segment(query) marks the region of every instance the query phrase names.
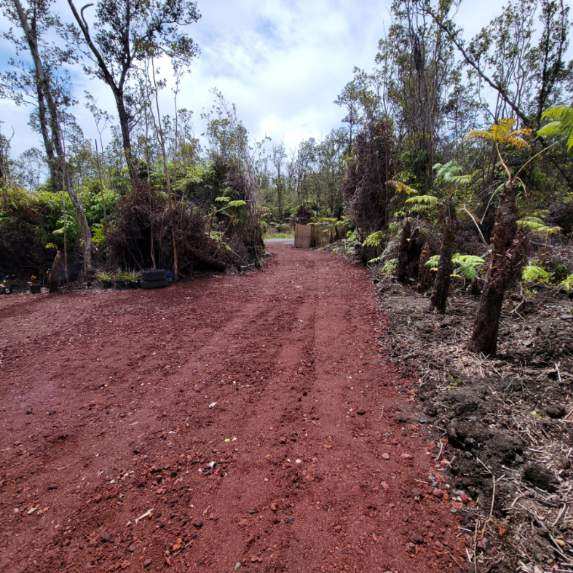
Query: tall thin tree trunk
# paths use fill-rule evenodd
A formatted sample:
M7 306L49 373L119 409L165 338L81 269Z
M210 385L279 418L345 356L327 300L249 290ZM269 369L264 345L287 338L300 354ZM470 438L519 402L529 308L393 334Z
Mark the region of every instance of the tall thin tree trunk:
M113 91L119 120L122 139L122 144L129 174L133 189L138 190L140 182L139 172L136 161L134 157L131 142L131 137L129 121L129 114L126 108L123 93L115 89Z
M36 76L36 90L38 105L38 117L40 130L42 137L50 174L51 183L54 189L58 190L63 188L62 175L60 171L57 158L55 157L54 148L48 129L48 122L45 97L41 88L41 85Z
M91 231L80 200L74 190L69 174L67 170L63 136L56 101L53 95L49 79L46 73L40 56L37 36L31 28L25 11L22 6L20 0L13 0L14 5L33 60L36 84L39 98L38 102L39 107L44 97L48 113L48 121L51 133L50 141L53 146L57 160L58 171L62 174L62 187L69 195L75 210L78 223L82 232L84 259L84 272L86 276L90 274L92 269L91 262Z
M155 101L157 117L156 128L161 150L163 168L171 212L172 213L171 230L173 269L174 279L177 280L179 275L179 266L176 231L175 226L177 216L175 198L173 194L168 166L164 132L161 117L158 94L158 88L156 78L154 62L154 58L151 56L151 62L152 78L154 86Z

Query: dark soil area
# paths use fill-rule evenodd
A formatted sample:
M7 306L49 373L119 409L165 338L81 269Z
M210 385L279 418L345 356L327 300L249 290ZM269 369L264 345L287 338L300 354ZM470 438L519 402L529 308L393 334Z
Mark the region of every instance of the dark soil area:
M489 360L466 351L478 300L465 293L457 292L452 296L446 316L429 313L429 298L386 277L375 277L381 308L388 317L388 335L383 341L402 373L417 379L417 396L422 403L425 415L441 435L442 458L447 461L451 483L461 498L468 496L477 503L475 509L463 509L464 528L471 538L467 556L471 563L470 571L539 573L573 571L573 526L571 512L573 473L571 462L573 438L573 301L564 295L548 290L530 294L526 300L515 294L506 302L500 336L500 353Z
M384 338L374 292L366 271L327 253L295 250L288 245L272 245L273 256L263 272L206 278L158 291L90 291L61 295L13 295L0 297L0 570L5 573L143 571L206 571L443 573L465 571L464 539L457 514L467 503L453 499L444 480L441 447L430 440L423 415L416 412L412 384L400 376L381 351L377 340Z

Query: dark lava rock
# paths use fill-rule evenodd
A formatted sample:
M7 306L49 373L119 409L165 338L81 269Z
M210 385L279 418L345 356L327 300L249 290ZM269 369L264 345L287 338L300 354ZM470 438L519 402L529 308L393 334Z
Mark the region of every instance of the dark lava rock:
M497 459L501 464L510 465L519 460L524 448L523 442L519 439L501 432L495 432L493 434L488 442L487 446L489 457Z
M459 449L479 454L485 462L491 464L492 469L502 465L512 465L522 461L523 443L520 439L500 431L492 430L485 425L475 420L471 421L463 421L455 420L448 426L448 437L450 444Z
M483 407L483 401L475 389L464 388L462 389L454 390L449 392L445 400L450 407L450 411L453 415L454 418L467 417L468 415L477 413Z
M488 440L490 435L490 431L486 426L476 422L454 420L448 427L448 438L450 443L454 446L463 450L469 450L477 448Z
M530 463L524 470L522 476L524 480L534 486L551 493L556 492L558 485L558 481L554 474L548 469L538 464Z
M544 408L544 411L547 416L553 419L561 419L566 415L567 411L565 407L561 405L549 405Z

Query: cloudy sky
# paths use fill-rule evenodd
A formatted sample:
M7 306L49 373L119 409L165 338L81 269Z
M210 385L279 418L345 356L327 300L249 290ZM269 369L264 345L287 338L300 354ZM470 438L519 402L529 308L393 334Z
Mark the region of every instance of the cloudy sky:
M218 88L228 100L236 104L239 115L255 139L268 135L292 148L301 140L313 136L319 138L340 123L341 110L332 102L351 76L354 66L371 68L379 40L389 23L389 0L199 0L198 4L203 18L189 29L202 51L189 75L184 78L179 102L181 106L195 111L197 118L212 100L212 88ZM13 152L17 154L41 142L27 125L29 111L8 101L0 101L0 117L3 132L9 135L14 128ZM113 102L105 84L74 73L74 92L80 103L76 111L79 121L87 136L94 137L95 131L91 118L81 106L84 90L91 92L100 106L113 112ZM458 19L469 35L473 34L499 10L499 2L495 0L466 0L462 5ZM4 66L13 48L4 40L0 40L0 66ZM68 20L68 5L62 0L58 0L57 5L62 16ZM0 19L0 29L6 29L7 22ZM196 133L201 134L201 125L197 119Z

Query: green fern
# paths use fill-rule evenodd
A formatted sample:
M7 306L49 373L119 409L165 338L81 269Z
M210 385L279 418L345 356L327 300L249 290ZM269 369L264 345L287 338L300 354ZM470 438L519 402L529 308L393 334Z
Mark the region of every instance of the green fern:
M452 276L456 278L460 278L471 281L477 278L480 270L485 263L485 259L483 257L472 255L464 255L457 253L453 255L452 260L454 267ZM437 271L439 265L440 255L433 255L424 265L432 271Z
M105 272L99 272L95 274L97 281L104 282L111 282L114 278L114 277L111 273Z
M569 106L557 106L548 109L542 114L542 119L550 121L539 130L536 135L546 138L556 138L565 140L566 146L568 151L573 150L573 107Z
M557 226L550 226L545 223L540 217L536 216L528 216L518 221L518 226L523 229L529 230L531 232L535 234L540 235L547 237L561 233L561 228Z
M405 200L406 204L415 206L434 207L438 204L438 198L432 195L416 195Z
M369 248L379 248L382 244L384 237L384 233L381 231L377 231L371 234L363 241L363 246Z
M208 237L216 243L218 248L228 252L233 252L231 246L225 241L223 232L212 230L208 233Z
M432 271L437 271L437 270L439 266L440 255L435 255L431 257L426 261L425 266Z
M438 183L442 183L446 185L461 186L465 186L470 184L472 180L472 175L462 175L462 167L454 161L450 161L444 164L438 163L433 166L433 169L436 173L436 180Z
M381 272L383 275L390 276L394 275L397 269L398 265L398 260L395 258L386 261L382 267Z
M569 274L564 280L560 282L559 286L568 294L572 294L573 292L573 274Z
M472 281L477 278L481 269L485 263L485 259L482 257L474 255L464 255L457 253L452 257L452 261L454 264L454 275L459 276L467 280Z
M234 209L238 209L247 205L247 202L244 200L233 200L228 202L227 207L227 208Z
M537 265L532 264L528 264L522 271L522 281L529 285L545 285L551 283L552 274L548 271L542 267Z

